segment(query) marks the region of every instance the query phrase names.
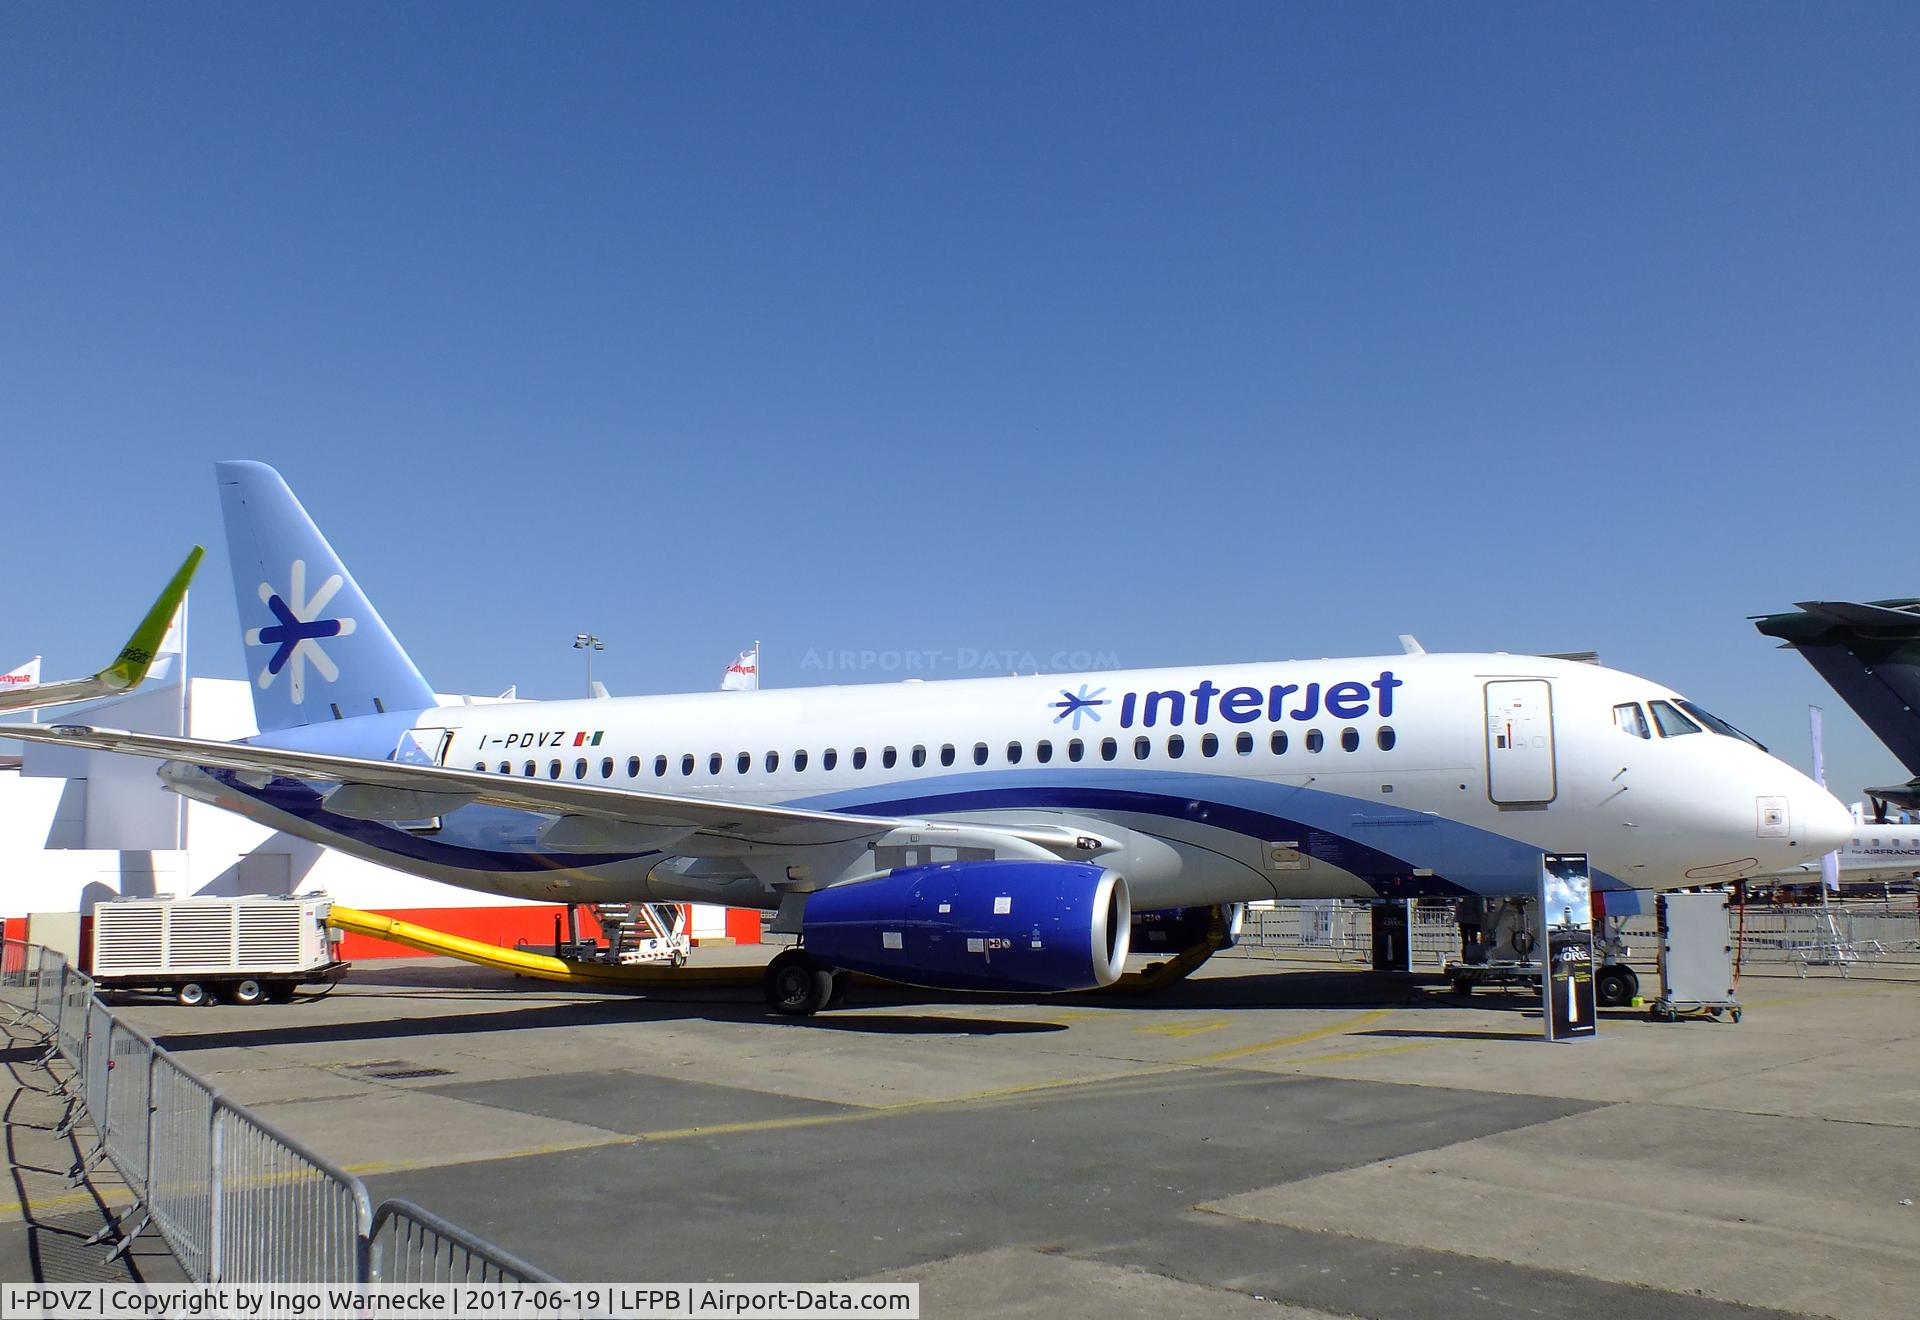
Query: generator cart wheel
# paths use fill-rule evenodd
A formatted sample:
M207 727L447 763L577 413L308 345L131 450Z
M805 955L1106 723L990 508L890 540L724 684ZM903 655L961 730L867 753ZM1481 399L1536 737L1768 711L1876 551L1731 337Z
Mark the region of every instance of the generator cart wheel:
M1742 1016L1742 1010L1739 1008L1732 1008L1730 1012L1731 1021L1736 1024L1740 1023Z
M1475 982L1472 978L1464 976L1454 976L1451 980L1451 992L1457 995L1471 995L1473 991Z
M775 957L768 965L763 980L763 990L767 1003L775 1012L789 1016L810 1016L826 1006L833 992L833 974L800 949L788 949Z
M196 981L187 981L176 986L175 997L179 1005L191 1007L200 1006L211 1002L211 997L205 985Z
M267 996L266 988L258 979L248 978L234 984L231 994L234 1002L243 1005L254 1005L263 1002Z
M266 992L268 1000L275 1003L288 1003L294 999L297 988L297 983L290 981L273 981L266 984Z

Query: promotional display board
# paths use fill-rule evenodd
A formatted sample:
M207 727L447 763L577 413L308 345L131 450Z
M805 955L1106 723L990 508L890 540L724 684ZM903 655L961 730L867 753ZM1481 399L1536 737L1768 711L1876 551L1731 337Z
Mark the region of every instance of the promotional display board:
M1588 858L1585 854L1544 854L1541 883L1541 911L1546 940L1544 973L1542 977L1545 1036L1550 1042L1593 1038L1595 1031L1594 954L1591 891Z

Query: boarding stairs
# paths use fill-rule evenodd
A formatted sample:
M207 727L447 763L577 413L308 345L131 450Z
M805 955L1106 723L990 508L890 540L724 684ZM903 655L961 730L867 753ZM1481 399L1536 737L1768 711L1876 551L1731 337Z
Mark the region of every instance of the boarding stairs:
M670 963L677 967L686 961L690 948L690 937L682 906L671 903L597 903L591 909L607 940L609 960L619 965Z

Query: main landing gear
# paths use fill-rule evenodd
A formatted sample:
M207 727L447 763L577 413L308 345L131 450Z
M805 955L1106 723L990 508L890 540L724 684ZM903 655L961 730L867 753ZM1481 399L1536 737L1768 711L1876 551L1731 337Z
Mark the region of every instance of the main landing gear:
M763 978L763 992L770 1008L777 1013L788 1016L808 1016L824 1009L836 1008L844 1004L848 971L825 967L800 948L792 948L779 953L768 965Z

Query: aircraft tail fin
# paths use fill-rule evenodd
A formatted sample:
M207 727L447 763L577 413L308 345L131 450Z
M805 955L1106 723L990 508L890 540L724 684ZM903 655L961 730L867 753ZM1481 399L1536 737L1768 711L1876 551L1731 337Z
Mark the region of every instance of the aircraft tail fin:
M1799 602L1797 612L1758 616L1752 620L1759 631L1800 652L1915 777L1920 777L1920 599L1897 599L1870 603L1835 601Z
M355 580L278 472L258 462L236 461L215 464L258 727L266 731L385 711L421 710L435 706L433 692Z

